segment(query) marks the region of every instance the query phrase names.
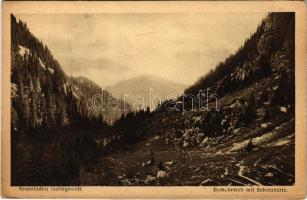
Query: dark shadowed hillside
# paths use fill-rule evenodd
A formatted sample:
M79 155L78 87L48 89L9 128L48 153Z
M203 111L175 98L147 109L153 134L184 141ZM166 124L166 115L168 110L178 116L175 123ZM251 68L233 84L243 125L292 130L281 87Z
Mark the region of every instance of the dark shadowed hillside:
M95 148L94 137L111 137L105 131L113 122L124 114L130 109L129 105L125 105L126 111L122 109L115 111L111 111L104 105L105 112L94 110L91 104L91 98L95 95L102 93L102 89L93 82L85 78L78 78L68 77L60 66L59 62L55 59L46 45L33 35L27 27L26 23L16 19L14 15L11 15L11 115L12 153L12 184L67 184L73 181L77 180L79 164L94 154ZM105 90L104 96L107 100L112 95ZM120 99L118 102L120 108L124 107L124 103ZM76 171L70 171L69 167L76 167Z
M114 99L113 106L111 102L113 97L107 90L102 90L102 88L95 83L89 79L84 77L78 77L76 78L70 77L69 82L73 85L72 89L74 94L76 98L79 98L80 103L82 102L89 110L93 115L97 116L102 115L104 121L108 123L108 124L112 124L123 115L127 114L128 112L132 110L131 106L126 102L120 99ZM102 103L100 99L95 107L93 107L93 97L98 94L104 99L105 103ZM120 111L114 111L110 109L115 106Z

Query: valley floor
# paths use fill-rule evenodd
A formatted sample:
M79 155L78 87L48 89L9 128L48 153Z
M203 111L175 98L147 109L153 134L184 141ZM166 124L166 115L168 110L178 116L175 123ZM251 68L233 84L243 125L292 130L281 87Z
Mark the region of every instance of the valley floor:
M257 118L247 126L238 129L231 134L208 138L204 146L191 146L185 147L174 143L175 139L171 137L175 127L179 127L183 125L187 119L191 123L191 119L198 118L199 112L182 113L178 112L157 114L149 120L143 123L147 125L141 130L147 138L139 143L130 146L125 149L121 149L101 157L97 165L89 167L81 167L79 175L81 185L105 185L109 186L138 185L171 185L176 186L183 185L198 186L196 185L226 186L231 185L235 186L246 185L291 185L295 184L295 123L294 114L281 112L279 106L271 108L272 116L267 120L263 120L264 111L264 107L257 108ZM236 99L248 97L250 88L255 88L256 92L263 91L271 84L271 78L262 80L256 85L252 85L248 88L239 90L221 99L221 107L224 108L230 105ZM253 148L250 150L245 150L250 140L252 140ZM153 154L155 162L152 164L147 164L151 159ZM165 169L161 170L158 166L160 161Z
M121 150L111 154L102 157L97 165L89 168L81 168L80 173L80 179L81 185L106 185L110 186L137 185L171 185L175 186L186 185L195 186L200 185L223 186L234 185L232 186L249 185L293 185L295 181L294 166L294 119L291 120L277 125L272 129L263 134L259 135L259 129L245 129L236 135L228 136L222 136L213 141L213 139L207 147L201 149L195 148L187 149L183 150L175 149L173 144L167 144L163 137L156 136L144 141L138 143L126 151ZM166 174L162 177L157 178L158 170L158 165L161 160L165 168ZM250 138L254 138L253 141L255 147L252 151L246 152L245 147ZM144 164L151 159L151 149L154 154L155 162L150 165Z

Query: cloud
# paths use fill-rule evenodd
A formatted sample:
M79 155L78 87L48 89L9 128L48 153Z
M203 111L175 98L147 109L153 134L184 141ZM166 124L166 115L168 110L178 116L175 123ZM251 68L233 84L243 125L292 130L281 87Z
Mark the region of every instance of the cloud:
M84 58L81 63L79 60L73 59L67 59L67 62L64 64L66 65L68 70L70 71L81 72L85 73L91 70L95 70L103 72L112 72L123 73L129 70L129 68L128 67L115 62L114 61L102 58L94 59L88 58Z

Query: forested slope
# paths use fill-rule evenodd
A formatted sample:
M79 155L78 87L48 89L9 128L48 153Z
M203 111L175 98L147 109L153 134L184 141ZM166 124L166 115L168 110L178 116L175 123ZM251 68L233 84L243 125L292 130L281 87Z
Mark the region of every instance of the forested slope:
M92 161L91 153L96 155L96 149L95 138L112 137L104 131L117 119L129 112L130 106L119 100L119 111L109 111L107 107L107 100L103 106L105 111L95 110L91 104L91 98L95 95L102 94L102 89L93 82L85 78L80 78L68 77L58 62L53 56L48 47L32 34L25 23L11 15L11 125L12 147L12 184L45 184L60 183L65 184L72 181L68 179L78 176L78 167L84 159L90 159ZM104 97L106 100L112 95L104 90ZM76 171L69 169L75 166Z

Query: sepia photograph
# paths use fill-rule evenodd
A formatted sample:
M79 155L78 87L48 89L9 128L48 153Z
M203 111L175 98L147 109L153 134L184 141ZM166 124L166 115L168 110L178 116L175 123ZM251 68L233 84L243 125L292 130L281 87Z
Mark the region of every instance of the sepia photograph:
M10 57L8 61L9 91L9 168L9 185L13 187L34 186L34 191L37 186L113 186L165 186L216 186L213 192L224 192L222 186L250 187L281 186L276 189L257 188L263 192L286 192L285 187L297 185L296 147L297 143L296 115L298 94L296 78L298 69L296 65L296 15L295 11L219 12L85 12L33 13L8 12Z

